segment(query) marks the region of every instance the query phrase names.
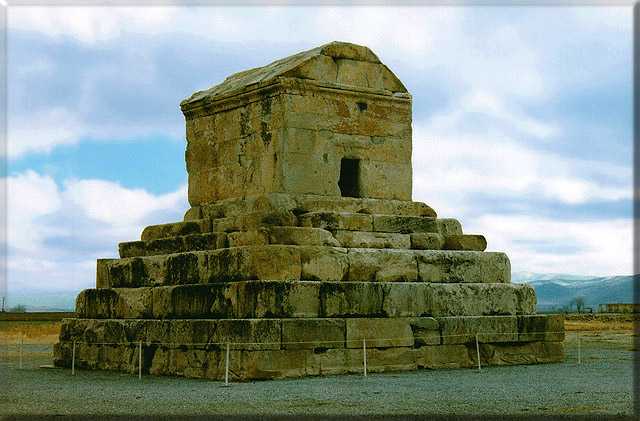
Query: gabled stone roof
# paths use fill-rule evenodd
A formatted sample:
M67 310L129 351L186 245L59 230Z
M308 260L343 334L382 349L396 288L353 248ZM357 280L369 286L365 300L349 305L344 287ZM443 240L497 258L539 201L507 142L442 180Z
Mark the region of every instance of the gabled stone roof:
M190 97L180 103L183 109L202 101L206 102L218 100L238 93L254 85L264 85L281 77L290 77L313 80L333 85L341 85L347 88L363 88L389 94L408 92L402 83L379 59L369 48L354 44L335 41L276 61L268 65L236 73L228 77L221 83L206 90L196 92Z

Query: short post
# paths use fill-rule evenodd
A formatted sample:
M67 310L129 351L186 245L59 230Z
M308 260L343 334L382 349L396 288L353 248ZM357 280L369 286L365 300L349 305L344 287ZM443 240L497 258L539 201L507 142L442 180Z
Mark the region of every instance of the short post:
M142 342L140 339L139 343L138 352L139 356L138 360L138 376L140 380L142 377Z
M71 374L74 375L75 375L75 360L76 346L76 342L74 339L72 347L72 353L71 370L72 370Z
M23 367L23 351L24 335L25 334L21 333L19 347L19 368L22 369Z
M478 370L480 373L481 369L480 355L479 342L479 334L476 334L475 337L477 354Z
M363 338L363 369L364 377L367 377L367 358L366 343L366 339Z
M577 338L578 356L578 364L581 364L581 344L580 331L576 331Z
M228 342L226 345L225 368L225 381L224 386L229 386L229 370L230 350L230 345Z

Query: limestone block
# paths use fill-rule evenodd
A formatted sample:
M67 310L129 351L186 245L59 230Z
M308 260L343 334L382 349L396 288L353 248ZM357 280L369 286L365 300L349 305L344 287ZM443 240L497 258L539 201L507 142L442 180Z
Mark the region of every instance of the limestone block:
M398 233L429 232L438 232L438 224L436 218L426 217L405 216L391 215L373 215L373 231L381 232Z
M445 368L462 368L474 366L474 361L471 355L471 349L464 345L426 345L415 350L415 355L417 367L422 368L436 369Z
M516 342L518 339L518 333L517 318L514 316L476 316L470 317L449 317L437 318L440 325L443 344L451 344L474 343L477 335L478 341L483 343L494 342Z
M414 339L414 347L420 347L426 345L438 345L441 343L440 324L435 318L429 317L421 317L417 318L413 318L409 319L409 324L410 324Z
M167 275L167 258L163 256L152 256L148 257L135 257L123 259L117 259L106 263L108 271L109 285L114 288L123 287L132 287L163 284ZM172 272L171 277L181 276Z
M521 314L525 315L530 314L534 314L536 311L536 299L535 290L530 285L526 284L519 284L513 285L516 294L517 300L517 314Z
M518 316L518 341L549 341L560 342L564 340L564 316L559 314L552 315L524 315Z
M218 249L227 247L227 236L223 233L217 233L216 232L201 234L182 236L183 244L182 252L193 251L201 251ZM147 252L149 255L149 250L154 250L154 246L152 243ZM158 250L158 254L162 254L167 253L163 250Z
M330 247L308 247L300 247L301 272L300 277L301 280L317 281L337 281L344 280L347 275L349 267L349 262L346 249Z
M171 341L176 345L185 345L192 344L199 346L208 346L208 348L225 350L228 343L232 350L253 350L280 349L281 343L281 321L276 319L233 319L211 320L198 320L189 319L185 320L171 320Z
M371 63L347 59L335 59L337 70L337 83L355 86L367 87L380 90L384 89L383 78L383 73L384 67L379 63Z
M423 282L439 282L506 283L510 282L511 272L510 262L505 253L495 252L453 251L430 250L414 251L417 258L418 279Z
M215 322L211 320L178 319L180 320L170 320L170 330L165 340L175 347L180 345L199 346L204 346L212 342L211 337L212 326Z
M352 282L345 282L341 283L337 282L325 282L320 284L320 296L321 304L320 308L321 312L320 317L350 317L357 316L368 317L383 316L382 309L385 296L384 284L380 283Z
M431 311L433 316L456 316L489 315L515 315L518 306L517 287L511 284L488 284L478 283L444 284L421 284L428 288L431 301Z
M200 220L188 221L156 225L149 226L144 229L141 236L141 241L147 241L155 239L202 233L211 231L210 221L207 219L202 219Z
M409 236L405 234L391 233L383 233L371 232L355 231L337 230L335 233L335 238L343 247L356 248L382 248L405 249L411 248L411 242Z
M112 308L112 314L118 315L118 318L133 319L152 318L152 293L151 288L144 288L122 288L118 289L117 299Z
M437 232L438 232L445 237L457 235L462 235L463 233L462 227L459 221L455 219L449 218L440 218L436 220L437 228Z
M292 198L296 203L295 207L305 212L345 212L360 213L365 210L367 214L385 214L390 215L413 216L436 217L435 211L425 203L409 201L386 199L364 198L337 197L310 195L285 195L287 198Z
M116 259L97 259L96 270L96 288L110 288L111 284L109 278L109 265Z
M112 289L85 289L79 293L76 299L76 313L79 318L95 318L99 319L106 318L111 318L113 313L113 309L117 302L118 298L118 293Z
M503 343L488 343L480 345L480 354L481 362L491 365L507 365L524 364L545 363L562 362L564 359L564 349L563 342L540 342L528 342L512 344Z
M145 241L133 241L129 242L118 243L119 257L123 258L143 256L147 255L146 254Z
M190 251L211 250L226 247L226 234L222 233L207 233L203 234L196 234L158 239L146 241L139 241L119 243L119 253L121 258L161 255L166 254L178 253Z
M443 248L446 250L462 250L479 251L483 251L487 248L487 243L486 238L482 235L467 235L457 235L447 236Z
M255 230L262 227L275 226L295 226L298 222L296 217L291 211L281 209L279 210L257 211L234 216L215 219L211 222L213 231L221 232L246 231Z
M383 348L409 346L414 346L414 340L413 334L409 320L401 318L350 318L346 320L346 346L349 348L361 348L365 339L368 348Z
M329 231L319 228L301 227L279 226L275 226L268 229L268 238L270 244L297 245L303 246L307 245L318 246L325 246L340 247L339 243Z
M361 175L360 184L360 190L362 195L366 197L379 198L386 198L400 200L410 200L412 189L412 168L410 162L402 163L397 163L375 160L362 160L360 166ZM403 140L410 143L410 138L407 138Z
M166 342L170 336L171 329L171 325L172 321L168 320L146 320L144 326L144 341L150 343L162 344ZM128 322L133 322L133 320L129 320ZM153 292L152 294L152 301L153 299Z
M308 318L319 317L320 309L320 284L315 282L250 281L234 284L228 288L235 290L235 294L229 294L236 297L233 303L233 313L240 318L268 318L279 317Z
M318 348L322 349L339 348L344 348L346 331L344 319L299 319L295 320L282 320L282 349L313 349Z
M240 380L255 379L274 379L292 377L301 377L308 374L306 364L307 350L269 350L260 352L248 351L242 351L240 355Z
M254 246L261 245L265 245L269 244L268 231L264 229L245 231L230 232L227 234L229 247Z
M191 221L201 219L203 218L202 208L199 206L192 206L186 211L184 216L183 219L185 221Z
M388 282L392 281L409 282L417 280L418 273L417 264L413 253L406 250L377 250L374 252L369 249L349 249L348 255L349 263L348 281L369 281Z
M337 349L317 349L308 355L306 364L309 371L315 372L319 375L333 375L351 373L362 373L363 369L362 349L349 349L341 348Z
M311 227L320 228L331 231L336 230L371 231L372 231L372 215L343 212L309 212L299 216L300 225L304 227Z
M444 240L443 236L438 233L411 233L410 236L411 249L424 250L438 250L442 249L444 244Z
M367 349L367 372L401 371L414 370L417 368L415 350L411 348L402 347L398 348L378 349Z
M266 246L246 247L238 247L222 249L207 253L207 267L204 282L215 282L236 280L257 279L268 280L272 279L289 280L300 279L301 267L300 256L298 248L291 246L270 245Z
M413 283L392 283L384 285L384 299L382 313L387 317L402 317L425 316L430 316L432 312L432 294L430 290L425 288L425 284Z

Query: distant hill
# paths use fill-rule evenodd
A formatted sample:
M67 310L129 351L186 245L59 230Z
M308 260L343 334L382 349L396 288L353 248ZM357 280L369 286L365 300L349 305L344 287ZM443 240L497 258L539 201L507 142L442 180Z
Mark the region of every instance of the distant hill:
M594 277L575 275L553 274L538 274L525 272L513 273L512 279L513 283L528 283L535 289L539 310L554 309L559 309L570 306L575 297L584 297L585 307L591 307L596 312L599 304L612 303L633 303L633 283L640 281L640 275L628 276Z
M6 297L5 308L7 310L17 306L25 306L26 312L48 312L71 311L75 311L75 300L79 291L73 290L57 290L53 291L41 290L22 290L14 291L10 289Z

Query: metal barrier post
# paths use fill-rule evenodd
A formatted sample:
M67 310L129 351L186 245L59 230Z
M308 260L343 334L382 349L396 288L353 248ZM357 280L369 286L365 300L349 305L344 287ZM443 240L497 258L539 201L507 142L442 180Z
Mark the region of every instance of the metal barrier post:
M23 349L24 335L25 334L21 333L19 347L19 368L22 369L23 367Z
M224 386L229 386L229 369L230 349L230 345L228 342L226 346L225 366L225 381Z
M75 375L75 361L76 345L76 341L73 341L72 352L72 358L71 365L72 375Z
M139 354L138 363L138 378L141 379L142 377L142 341L139 341L138 354Z
M364 377L367 377L367 358L366 343L366 339L363 338L363 369Z
M478 339L479 334L476 334L475 337L476 347L477 353L478 369L479 373L481 370L480 353L479 344L479 337Z

